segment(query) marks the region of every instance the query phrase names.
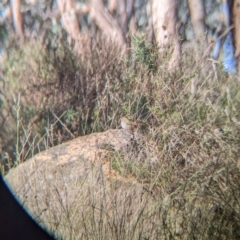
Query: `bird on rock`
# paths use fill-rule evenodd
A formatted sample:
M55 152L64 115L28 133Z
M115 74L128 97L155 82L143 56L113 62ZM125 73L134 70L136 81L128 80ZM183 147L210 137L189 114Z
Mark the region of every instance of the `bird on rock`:
M125 117L121 117L120 119L121 123L121 126L124 130L133 131L134 127L140 126L142 124L135 122L133 122L129 120Z

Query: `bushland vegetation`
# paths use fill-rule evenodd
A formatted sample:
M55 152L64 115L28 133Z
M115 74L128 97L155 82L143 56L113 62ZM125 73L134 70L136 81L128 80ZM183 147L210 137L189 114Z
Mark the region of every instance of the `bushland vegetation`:
M131 47L123 51L109 41L104 40L100 37L91 43L85 42L90 50L80 55L73 52L67 43L63 40L53 49L36 42L25 43L23 48L14 47L8 48L5 63L1 65L2 78L0 134L2 148L1 159L5 162L2 167L5 172L30 158L36 153L76 137L113 128L119 128L119 118L123 115L143 123L140 130L147 140L139 145L137 153L126 155L120 152L112 152L112 167L125 177L134 177L142 188L148 186L146 193L139 197L137 187L130 187L127 196L123 194L126 187L115 188L122 201L113 203L103 188L99 196L93 196L86 188L84 201L80 200L75 206L63 213L63 218L46 221L47 227L65 239L218 239L240 239L240 190L239 186L240 174L239 170L240 164L239 154L240 138L240 88L238 79L224 73L220 64L210 59L196 59L196 52L201 46L193 47L189 50L183 50L180 68L169 72L167 64L172 54L166 51L160 54L155 46L139 35L132 37ZM76 215L80 205L89 210ZM122 213L117 212L117 204L122 204L123 208ZM223 133L214 130L214 126L221 128ZM130 204L136 200L140 204Z

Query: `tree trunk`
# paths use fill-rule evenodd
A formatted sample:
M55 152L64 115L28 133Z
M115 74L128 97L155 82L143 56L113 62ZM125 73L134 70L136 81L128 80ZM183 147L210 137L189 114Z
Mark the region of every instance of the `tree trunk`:
M176 15L176 7L175 0L162 0L160 1L156 0L152 0L152 7L153 25L156 41L160 48L160 52L169 48L173 50L173 53L171 59L169 63L169 70L175 69L179 67L180 61L180 43L178 40L178 29Z
M202 0L188 0L189 7L191 19L192 24L195 36L196 39L204 37L203 38L205 39L206 31L206 29L204 21L205 17L205 13L203 4Z
M24 40L23 25L22 15L20 11L21 4L21 0L11 0L11 5L13 21L15 30L17 35L20 37L21 41L23 41Z
M237 62L238 74L240 71L240 0L234 0L233 5L232 11L233 15L234 31L234 41L236 50L235 51L235 56L237 60Z
M121 28L118 24L117 22L105 8L103 2L103 0L92 0L91 7L91 16L92 20L94 20L96 24L105 34L107 36L112 39L121 46L126 46L126 41L125 37Z
M77 15L74 10L74 6L71 0L59 0L57 1L59 9L61 13L62 23L63 28L66 30L69 35L69 37L70 45L74 40L75 42L74 50L78 52L79 53L81 53L82 48L80 38L80 28Z
M194 32L195 38L197 45L196 51L197 49L197 55L199 59L201 58L207 47L206 28L204 20L205 18L205 14L203 2L202 0L188 0L188 3L190 12L191 20ZM201 49L200 51L199 53L199 49Z

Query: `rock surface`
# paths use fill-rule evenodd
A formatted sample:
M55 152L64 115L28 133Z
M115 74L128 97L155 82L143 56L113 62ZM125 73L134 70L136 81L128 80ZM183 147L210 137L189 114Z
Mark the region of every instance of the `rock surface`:
M92 206L101 207L106 204L104 209L112 209L111 198L117 198L119 208L115 210L122 212L118 214L129 214L123 208L126 203L126 195L127 191L137 193L137 197L133 200L131 204L139 204L141 193L143 189L134 178L126 178L120 175L119 172L111 168L111 158L108 157L111 152L125 151L131 142L132 138L131 134L122 130L109 130L101 133L94 133L87 136L80 137L42 152L11 170L5 177L5 179L15 195L31 213L36 220L51 229L60 223L63 224L63 217L67 221L66 225L69 225L69 221L67 212L74 207L75 210L84 214L88 214L88 208ZM60 236L68 237L68 231L63 227L61 231L54 229ZM71 219L77 216L71 213ZM52 224L46 224L46 222L55 222ZM138 184L139 188L135 188Z
M17 194L27 196L30 192L26 190L26 186L30 184L33 180L37 184L39 184L38 188L42 189L42 182L44 179L53 183L56 181L63 180L66 184L76 180L84 176L88 170L98 166L102 168L104 176L109 177L121 177L118 172L111 168L111 164L107 156L109 152L122 150L124 151L131 142L132 137L128 132L121 130L107 130L109 131L98 133L94 133L87 136L82 136L49 149L42 152L13 169L7 174L5 178L9 184Z

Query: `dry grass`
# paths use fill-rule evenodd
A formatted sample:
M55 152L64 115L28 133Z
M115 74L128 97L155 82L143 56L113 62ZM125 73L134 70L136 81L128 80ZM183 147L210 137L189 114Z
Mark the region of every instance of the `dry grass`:
M111 164L123 177L136 180L123 183L117 180L107 181L102 174L100 166L95 166L88 171L83 178L77 180L74 184L77 190L75 195L67 202L65 181L60 182L61 186L45 186L49 193L49 199L34 200L34 216L58 236L66 239L240 239L240 192L239 187L240 175L239 171L240 121L239 109L240 103L240 88L238 80L223 73L219 66L208 64L208 68L195 61L193 56L185 54L180 70L168 73L166 63L167 56L161 56L157 59L152 45L142 44L141 39L136 38L135 48L130 51L128 57L117 51L115 47L101 41L91 50L91 54L81 57L73 55L66 47L52 50L41 49L41 56L31 53L31 61L24 61L18 66L14 59L8 58L10 68L4 68L4 80L7 87L2 115L9 113L12 106L11 94L21 92L21 119L20 123L21 128L18 132L18 160L23 161L40 150L76 136L118 127L119 116L124 115L142 121L141 131L148 141L136 141L129 147L128 154L116 151L111 153ZM2 138L11 133L7 139L16 138L16 131L13 114L10 126L3 131ZM213 132L213 125L218 125L225 131L220 137ZM19 88L15 86L14 80L16 76L23 85ZM32 121L31 128L25 127ZM26 57L24 50L21 54ZM6 126L3 119L2 126ZM8 147L7 141L4 148Z

